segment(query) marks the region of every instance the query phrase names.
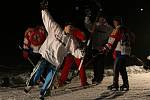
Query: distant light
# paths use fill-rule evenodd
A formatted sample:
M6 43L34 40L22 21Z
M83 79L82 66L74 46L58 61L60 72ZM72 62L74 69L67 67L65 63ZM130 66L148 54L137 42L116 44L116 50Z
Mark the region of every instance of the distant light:
M140 11L143 11L145 9L141 8Z
M99 11L103 11L102 7L101 9L100 7Z
M76 5L75 10L79 10L79 7L77 6Z
M144 9L142 8L137 8L137 12L140 14L144 13Z

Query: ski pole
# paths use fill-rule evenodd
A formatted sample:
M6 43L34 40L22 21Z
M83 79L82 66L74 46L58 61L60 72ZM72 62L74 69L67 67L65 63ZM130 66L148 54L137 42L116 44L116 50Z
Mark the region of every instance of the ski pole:
M37 66L32 62L33 61L29 58L31 57L29 57L27 58L30 63L31 63L34 68ZM19 49L22 50L24 49L19 45ZM41 76L45 82L45 79L42 74Z

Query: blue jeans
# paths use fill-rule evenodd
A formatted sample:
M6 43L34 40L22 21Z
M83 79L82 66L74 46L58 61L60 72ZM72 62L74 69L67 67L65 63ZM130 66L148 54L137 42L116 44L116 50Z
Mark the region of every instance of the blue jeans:
M33 79L33 83L34 85L43 73L46 68L47 68L47 71L45 81L41 89L40 94L42 91L43 95L45 94L47 90L49 85L51 85L52 82L55 74L56 70L54 66L55 65L53 65L43 58L40 60L39 68L37 70Z

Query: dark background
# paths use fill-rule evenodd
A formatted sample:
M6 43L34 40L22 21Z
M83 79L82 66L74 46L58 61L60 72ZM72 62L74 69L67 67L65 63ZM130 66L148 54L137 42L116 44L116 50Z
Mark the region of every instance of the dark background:
M42 22L40 10L40 0L23 0L17 1L14 0L10 1L5 1L1 3L1 7L0 11L1 15L0 22L1 22L0 39L0 64L7 65L11 65L24 64L24 60L22 59L21 52L18 48L18 45L22 45L23 37L25 30L30 26L34 26L38 24L42 24ZM150 43L149 39L150 37L150 15L149 10L150 12L149 0L139 0L141 1L133 0L97 0L97 2L100 2L103 10L103 13L106 17L109 23L112 24L111 22L113 17L116 16L122 16L125 20L131 31L135 33L136 37L136 44L134 50L134 54L138 56L139 57L146 57L150 51L149 43ZM64 22L65 18L72 18L76 23L79 27L83 28L84 9L89 8L93 10L93 12L95 12L99 9L97 5L95 4L94 0L53 0L55 1L49 0L49 10L56 21L61 24ZM79 7L79 10L76 10L75 7Z

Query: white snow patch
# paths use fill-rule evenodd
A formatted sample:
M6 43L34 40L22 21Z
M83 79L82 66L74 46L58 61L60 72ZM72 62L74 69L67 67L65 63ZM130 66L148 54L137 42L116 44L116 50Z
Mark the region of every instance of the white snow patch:
M147 60L150 60L150 56L149 57L148 55Z

